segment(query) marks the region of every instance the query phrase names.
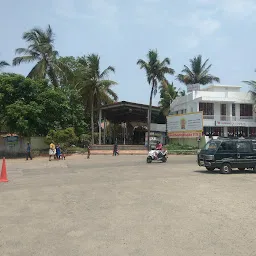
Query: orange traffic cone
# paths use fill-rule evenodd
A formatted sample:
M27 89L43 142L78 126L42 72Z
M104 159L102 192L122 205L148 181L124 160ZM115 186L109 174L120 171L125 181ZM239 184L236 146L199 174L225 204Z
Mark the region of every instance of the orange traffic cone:
M8 182L7 176L6 165L5 157L3 158L2 167L0 179L0 182Z

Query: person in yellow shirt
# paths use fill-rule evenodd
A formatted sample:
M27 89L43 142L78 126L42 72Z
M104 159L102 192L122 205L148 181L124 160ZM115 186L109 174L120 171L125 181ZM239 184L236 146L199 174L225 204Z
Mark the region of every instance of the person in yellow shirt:
M51 157L54 156L55 159L56 150L55 145L53 142L50 144L49 155L49 161L51 161Z

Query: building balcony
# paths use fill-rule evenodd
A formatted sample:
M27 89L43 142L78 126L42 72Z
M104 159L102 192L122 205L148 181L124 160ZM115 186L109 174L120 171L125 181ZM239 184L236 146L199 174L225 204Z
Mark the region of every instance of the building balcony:
M218 115L212 116L214 115L204 115L203 118L203 126L208 127L206 126L213 127L222 127L226 126L230 127L234 126L235 127L241 126L239 127L256 127L256 117L250 116L247 117L243 116L236 116Z
M256 120L256 118L253 116L242 116L238 117L236 116L220 115L204 115L203 118L204 120L208 120L223 121L240 121L255 122Z

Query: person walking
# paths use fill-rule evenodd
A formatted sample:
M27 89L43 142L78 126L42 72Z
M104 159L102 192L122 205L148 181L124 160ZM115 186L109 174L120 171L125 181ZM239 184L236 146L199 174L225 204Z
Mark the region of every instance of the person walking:
M115 143L113 149L113 156L119 155L118 151L118 147L117 143Z
M49 161L51 161L51 160L52 155L55 159L55 157L56 152L55 145L53 142L50 144L49 155Z
M87 159L90 159L91 149L90 143L89 145L88 143L87 152Z
M31 151L31 146L29 142L27 144L26 155L26 159L27 161L29 157L31 161L32 160Z
M61 151L59 143L56 147L56 156L57 160L59 160L61 155Z

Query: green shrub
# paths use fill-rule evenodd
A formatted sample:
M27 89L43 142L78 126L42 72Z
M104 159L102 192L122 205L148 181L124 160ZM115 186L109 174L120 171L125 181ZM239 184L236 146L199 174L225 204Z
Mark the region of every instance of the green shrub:
M70 127L62 130L51 130L47 135L45 139L45 142L48 144L52 143L50 142L58 143L62 145L62 147L67 147L78 142L78 138L75 133L74 128Z

